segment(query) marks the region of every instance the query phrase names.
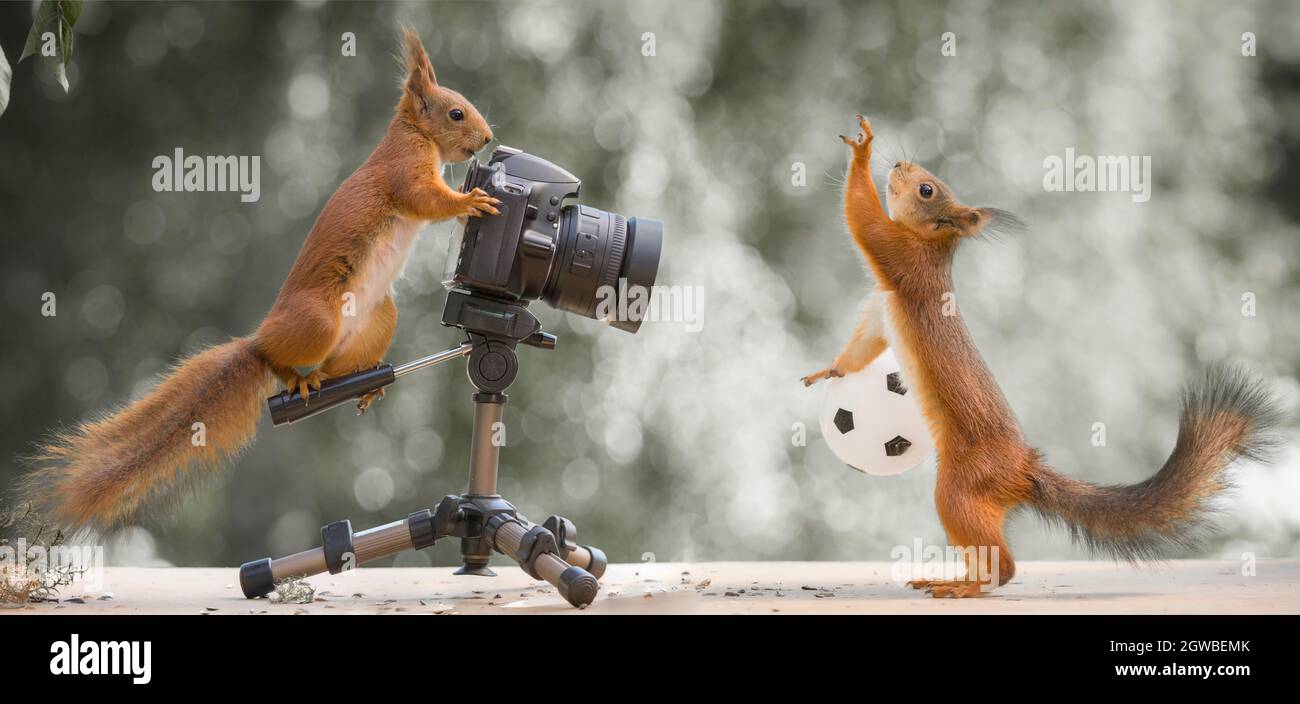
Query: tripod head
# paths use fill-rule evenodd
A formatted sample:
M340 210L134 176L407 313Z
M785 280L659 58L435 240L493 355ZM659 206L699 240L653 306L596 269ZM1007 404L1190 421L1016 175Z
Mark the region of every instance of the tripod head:
M555 349L557 336L542 331L540 321L528 310L526 302L497 298L478 292L457 288L449 291L443 313L443 325L463 329L468 339L454 348L399 365L383 364L372 369L326 380L304 398L297 390L285 390L266 399L273 424L277 426L294 423L359 398L372 391L387 387L405 374L465 356L469 357L467 370L471 383L482 393L502 393L518 375L518 362L514 347L520 343L546 350Z

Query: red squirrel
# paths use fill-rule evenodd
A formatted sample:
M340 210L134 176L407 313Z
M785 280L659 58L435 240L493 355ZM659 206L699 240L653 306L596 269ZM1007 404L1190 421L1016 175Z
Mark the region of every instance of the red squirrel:
M966 573L960 580L915 580L908 584L938 597L980 596L982 586L1004 585L1014 576L1014 562L1002 529L1009 510L1026 504L1050 521L1062 522L1083 544L1129 560L1160 556L1169 548L1189 548L1209 525L1212 499L1229 484L1224 471L1239 458L1263 459L1274 440L1268 432L1278 419L1277 403L1262 382L1237 367L1216 367L1185 389L1177 439L1171 456L1154 476L1129 486L1095 486L1058 473L1025 440L1016 417L975 346L959 312L953 306L952 260L960 243L995 223L1015 218L1000 210L962 205L946 184L917 164L904 161L893 165L886 188L887 213L881 203L869 169L873 135L870 122L859 114L860 135L841 138L852 151L844 195L844 212L853 240L862 251L876 280L849 342L828 368L803 378L805 385L864 369L888 346L895 350L908 385L920 405L937 447L936 506L949 542L964 554Z
M494 139L489 125L465 96L440 85L419 36L409 27L403 29L406 76L388 131L367 160L340 185L321 211L267 316L252 334L215 346L178 363L150 393L114 413L57 433L33 455L34 470L24 479L24 494L46 520L64 527L106 529L126 521L152 499L165 495L184 478L208 471L253 441L264 395L272 389L272 377L305 395L325 379L374 367L382 361L393 336L398 317L392 285L401 272L418 231L428 222L496 213L498 201L477 188L464 194L449 187L440 176L444 162L463 162ZM362 413L379 395L369 395L358 402ZM204 443L193 441L200 426L206 436Z

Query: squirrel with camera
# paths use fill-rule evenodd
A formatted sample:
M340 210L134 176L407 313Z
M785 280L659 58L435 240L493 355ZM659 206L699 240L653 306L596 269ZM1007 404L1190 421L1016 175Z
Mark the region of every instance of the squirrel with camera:
M137 510L191 476L209 470L253 441L263 399L276 378L304 398L325 379L375 367L383 360L398 321L392 285L402 271L418 231L430 222L496 213L498 201L480 189L458 193L440 176L445 163L465 162L494 138L488 123L462 94L440 85L419 36L409 27L403 29L406 75L389 129L367 160L330 197L311 230L267 316L251 335L217 345L179 362L152 391L116 412L57 433L32 458L35 468L25 481L25 495L46 520L74 529L106 529L130 519ZM382 394L382 389L359 400L361 413ZM193 432L202 427L206 442L193 442Z
M853 241L864 255L875 280L848 344L829 367L803 378L805 385L863 370L887 347L893 348L907 384L917 399L937 448L938 469L935 496L939 516L950 543L962 551L967 573L958 580L914 580L910 586L927 589L934 597L978 597L983 587L1007 584L1016 568L1002 528L1010 510L1025 504L1049 520L1062 523L1087 546L1129 560L1160 556L1171 548L1189 548L1208 527L1213 499L1228 486L1227 470L1238 458L1263 459L1273 441L1269 431L1278 416L1276 403L1262 382L1237 367L1215 367L1185 390L1176 445L1162 468L1148 479L1128 486L1095 486L1058 473L1026 442L1018 421L974 343L959 312L951 307L953 257L960 244L990 227L1019 227L1019 220L1004 211L963 205L945 184L915 162L894 163L886 184L886 212L869 172L873 133L869 120L859 115L860 134L855 138L840 136L852 151L844 195L844 212Z

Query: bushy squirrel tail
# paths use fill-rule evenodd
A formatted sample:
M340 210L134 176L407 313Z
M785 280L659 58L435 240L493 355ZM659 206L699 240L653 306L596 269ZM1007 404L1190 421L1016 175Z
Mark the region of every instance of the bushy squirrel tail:
M1035 470L1033 491L1028 503L1047 519L1064 523L1075 538L1092 549L1128 560L1159 558L1176 551L1194 548L1207 531L1212 529L1213 499L1231 484L1227 469L1240 458L1266 461L1278 442L1271 432L1281 415L1277 402L1264 382L1238 366L1215 366L1184 390L1177 442L1170 457L1156 474L1142 482L1125 486L1098 486L1072 479L1039 462Z
M56 432L28 459L34 468L23 480L21 494L42 521L75 531L88 528L104 531L129 520L137 510L160 499L178 496L178 489L218 468L222 460L247 446L255 436L263 395L269 390L271 379L267 366L256 353L252 338L238 338L205 350L178 363L155 388L141 398L98 419Z

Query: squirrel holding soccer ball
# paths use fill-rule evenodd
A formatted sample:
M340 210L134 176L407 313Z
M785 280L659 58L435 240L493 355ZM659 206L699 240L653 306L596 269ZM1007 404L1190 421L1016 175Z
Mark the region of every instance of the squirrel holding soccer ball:
M887 210L882 206L869 169L873 135L870 122L859 114L860 134L855 138L840 136L853 152L845 186L844 211L852 238L866 259L876 281L848 343L828 368L803 378L805 385L862 370L887 347L893 348L910 390L915 394L937 447L936 506L949 542L965 554L966 576L955 580L918 580L908 583L937 597L980 596L982 587L1006 584L1014 575L1014 562L1002 528L1009 510L1023 504L1064 525L1087 546L1129 560L1161 556L1167 549L1191 546L1208 525L1212 499L1228 485L1226 470L1239 458L1263 459L1273 441L1269 432L1279 416L1275 400L1262 382L1237 367L1214 367L1184 391L1178 436L1171 456L1154 476L1129 486L1097 486L1057 473L1025 439L1016 417L975 346L959 312L952 310L952 260L960 244L990 226L1019 224L1017 218L1001 210L966 206L958 201L949 187L920 165L904 161L894 164L886 185Z
M328 200L305 241L268 315L252 334L210 348L178 363L149 394L109 415L54 434L31 458L36 468L24 480L24 494L44 519L65 527L106 529L128 520L136 510L193 475L208 470L252 441L264 396L271 390L273 377L305 397L325 379L375 367L383 360L398 321L392 284L401 273L417 232L429 222L497 213L498 201L479 189L463 193L450 188L440 175L444 163L465 162L494 138L488 123L463 95L440 85L419 36L408 26L403 29L406 78L388 130L371 155ZM202 422L207 442L192 443L193 428ZM359 400L361 413L382 394L382 389Z

